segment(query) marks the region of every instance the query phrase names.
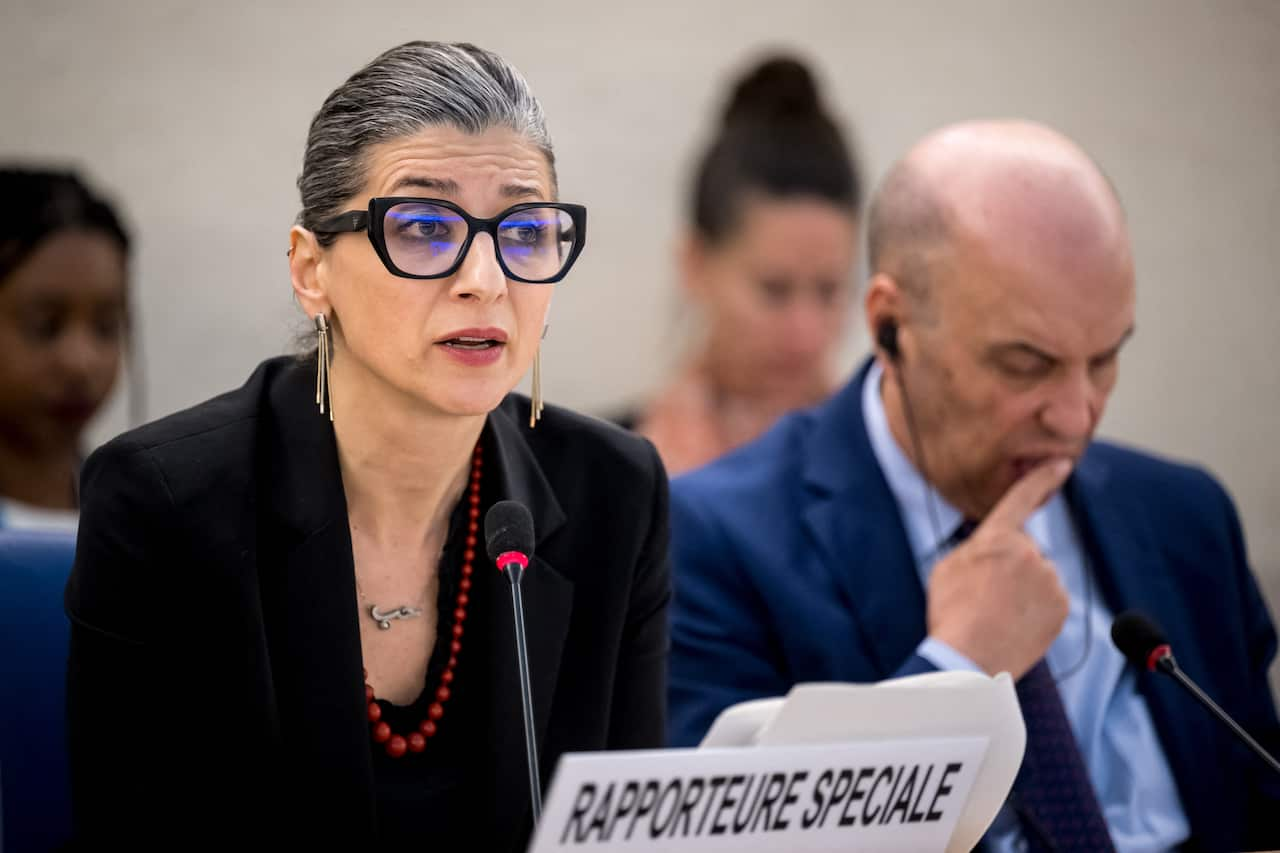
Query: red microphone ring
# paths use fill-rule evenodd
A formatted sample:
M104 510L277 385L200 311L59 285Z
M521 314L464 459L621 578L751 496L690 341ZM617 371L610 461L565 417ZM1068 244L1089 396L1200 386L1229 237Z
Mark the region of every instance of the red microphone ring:
M1171 655L1171 646L1167 644L1161 644L1152 650L1147 660L1147 670L1154 671L1158 663L1166 657Z
M528 557L523 553L516 551L508 551L500 554L496 559L496 565L499 571L504 571L506 567L512 564L516 564L520 566L521 570L527 569L528 563Z

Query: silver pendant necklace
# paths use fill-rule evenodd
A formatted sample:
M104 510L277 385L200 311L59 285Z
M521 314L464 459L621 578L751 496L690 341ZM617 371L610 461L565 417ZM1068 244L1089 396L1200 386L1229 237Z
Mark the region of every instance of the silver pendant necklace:
M386 612L381 612L376 604L369 606L369 613L381 630L389 630L392 626L392 620L406 619L415 617L423 613L422 609L410 606L402 606Z
M368 605L368 612L373 621L377 623L380 630L391 630L393 621L398 620L415 618L423 613L422 608L406 605L393 608L387 611L382 611L377 604L370 602L363 592L357 576L355 583L359 598ZM443 560L445 549L442 545L438 562Z
M370 617L377 623L380 630L391 630L393 620L409 619L421 615L423 610L417 607L406 605L393 608L387 611L381 611L378 605L370 602L362 591L358 579L356 579L356 587L359 598L367 604Z

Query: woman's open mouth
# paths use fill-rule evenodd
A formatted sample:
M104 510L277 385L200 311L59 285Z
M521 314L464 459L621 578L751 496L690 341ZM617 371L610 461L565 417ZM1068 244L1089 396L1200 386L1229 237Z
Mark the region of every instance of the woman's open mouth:
M500 358L507 343L508 335L502 328L462 328L435 341L449 356L459 363L469 366L484 366L492 364Z
M463 337L451 338L443 342L444 346L465 350L473 351L489 349L502 346L502 343L496 340L487 338Z

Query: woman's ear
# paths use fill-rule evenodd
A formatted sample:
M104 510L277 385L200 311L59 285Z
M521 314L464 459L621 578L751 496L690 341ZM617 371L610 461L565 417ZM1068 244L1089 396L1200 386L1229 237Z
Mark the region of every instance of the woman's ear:
M325 289L323 271L323 250L313 232L296 224L290 231L289 263L293 290L300 305L309 318L321 314L330 315L331 306Z

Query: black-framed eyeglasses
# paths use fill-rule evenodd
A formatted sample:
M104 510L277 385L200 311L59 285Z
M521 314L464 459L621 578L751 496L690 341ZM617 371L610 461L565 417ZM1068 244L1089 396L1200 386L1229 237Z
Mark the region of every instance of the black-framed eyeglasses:
M450 276L459 269L477 233L488 233L493 241L499 266L508 278L525 283L554 283L564 278L585 244L586 208L577 204L546 202L520 203L489 219L475 218L452 202L439 199L408 197L371 197L367 211L347 211L321 223L314 231L323 234L366 231L375 251L391 274L410 279L434 279Z

